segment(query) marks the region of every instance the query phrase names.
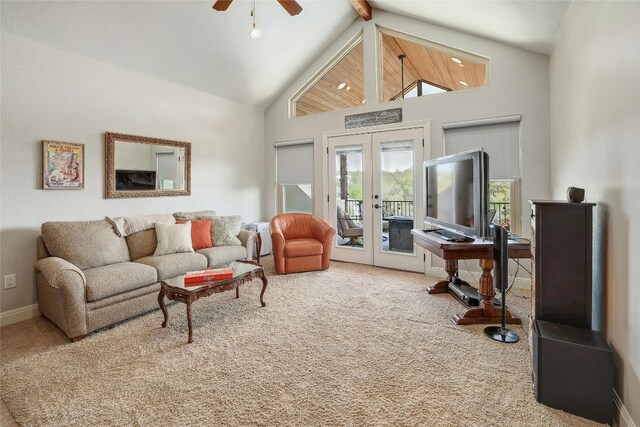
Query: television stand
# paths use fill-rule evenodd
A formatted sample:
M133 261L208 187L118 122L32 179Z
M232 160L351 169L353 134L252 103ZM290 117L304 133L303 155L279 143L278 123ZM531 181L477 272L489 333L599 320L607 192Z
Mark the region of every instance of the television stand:
M453 316L452 321L459 325L482 324L498 324L502 323L500 311L492 304L495 293L492 274L493 264L493 242L479 239L468 243L451 242L442 240L437 236L419 229L411 230L415 243L441 258L445 261L445 269L448 275L447 280L441 280L432 287L427 288L428 294L445 293L450 293L449 286L453 276L457 276L458 260L473 259L478 259L482 272L479 282L478 292L480 297L480 306L469 307L463 312ZM508 253L510 258L531 258L531 249L529 241L524 239L508 241ZM506 324L521 324L521 320L510 313L507 308L506 315Z
M440 238L447 241L456 242L470 242L475 240L462 234L461 234L444 229L432 229L430 230L424 230L424 232L429 233L435 234Z
M448 291L466 306L469 307L478 307L480 304L481 298L477 289L469 285L465 284L460 280L455 281L448 283ZM501 307L501 301L495 298L492 298L491 303L496 307Z

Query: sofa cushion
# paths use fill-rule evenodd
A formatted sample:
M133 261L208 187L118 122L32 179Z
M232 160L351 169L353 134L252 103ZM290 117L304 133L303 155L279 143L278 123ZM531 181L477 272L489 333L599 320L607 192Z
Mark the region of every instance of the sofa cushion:
M197 220L210 218L216 216L216 212L213 210L202 210L204 211L184 212L175 212L173 215L176 220L182 220L186 221L193 220Z
M292 239L286 240L285 244L284 253L285 257L299 257L319 255L323 254L323 247L321 242L315 239L307 238L300 238L298 239Z
M52 256L59 257L73 264L82 270L107 265L131 261L129 251L125 239L117 236L113 230L112 226L107 220L98 220L94 221L60 222L46 222L41 226L42 236L48 251Z
M132 234L126 237L126 240L132 262L140 258L153 255L157 246L157 241L156 232L153 228Z
M219 216L213 218L213 225L212 229L213 235L213 243L217 246L237 246L241 245L241 241L237 237L241 230L242 224L242 218L239 216Z
M196 252L207 257L208 261L208 267L212 268L221 266L240 259L246 259L247 255L247 249L243 246L216 246L216 247L198 250Z
M86 281L86 293L87 301L95 301L156 283L158 280L156 268L143 264L128 262L123 263L113 264L84 270Z
M158 280L164 280L182 275L189 271L195 271L207 268L207 257L198 253L178 253L169 255L155 256L149 256L138 259L134 262L145 264L154 267L158 273Z
M186 223L178 224L164 224L160 223L156 224L156 235L158 243L153 256L158 256L186 252L194 252L192 245L191 230L191 222L187 221Z

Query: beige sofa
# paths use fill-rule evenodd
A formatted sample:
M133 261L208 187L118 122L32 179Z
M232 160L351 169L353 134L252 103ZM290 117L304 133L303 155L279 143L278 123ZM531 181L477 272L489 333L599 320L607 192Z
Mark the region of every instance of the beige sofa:
M39 311L64 331L73 342L83 338L90 332L157 308L160 281L178 276L190 271L220 266L238 259L252 259L257 239L257 233L243 230L237 236L243 245L233 246L216 246L194 252L155 256L156 242L155 229L151 228L122 237L112 223L106 219L94 221L62 222L49 222L42 225L42 235L38 237L36 272L37 299Z

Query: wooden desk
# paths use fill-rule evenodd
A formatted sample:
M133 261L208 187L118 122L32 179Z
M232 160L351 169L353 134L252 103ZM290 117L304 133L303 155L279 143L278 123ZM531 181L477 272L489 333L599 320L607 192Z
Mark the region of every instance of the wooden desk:
M482 269L482 274L479 281L480 306L467 308L463 313L454 315L452 319L455 324L463 325L476 324L490 324L501 323L501 316L499 307L494 307L491 301L495 295L493 284L493 278L491 272L493 268L493 241L485 241L478 239L472 242L459 243L447 241L432 233L426 233L419 229L412 229L411 233L416 244L445 260L445 269L448 275L447 280L438 281L433 287L426 288L429 294L445 293L449 291L448 285L452 277L458 273L458 260L465 259L479 259L479 263ZM508 240L509 258L531 258L531 252L529 240L524 239ZM521 320L513 316L507 309L506 318L508 324L521 324Z

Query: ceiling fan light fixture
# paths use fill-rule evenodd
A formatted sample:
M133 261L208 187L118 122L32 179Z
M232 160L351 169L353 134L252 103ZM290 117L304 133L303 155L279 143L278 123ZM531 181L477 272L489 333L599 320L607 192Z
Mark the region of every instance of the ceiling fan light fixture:
M262 30L256 27L255 28L255 23L253 27L250 31L249 34L250 38L255 39L259 39L263 34Z
M250 38L254 39L259 39L263 34L262 30L256 27L256 23L255 20L256 16L255 11L255 0L251 1L251 16L253 21L251 30L250 30L249 34Z

